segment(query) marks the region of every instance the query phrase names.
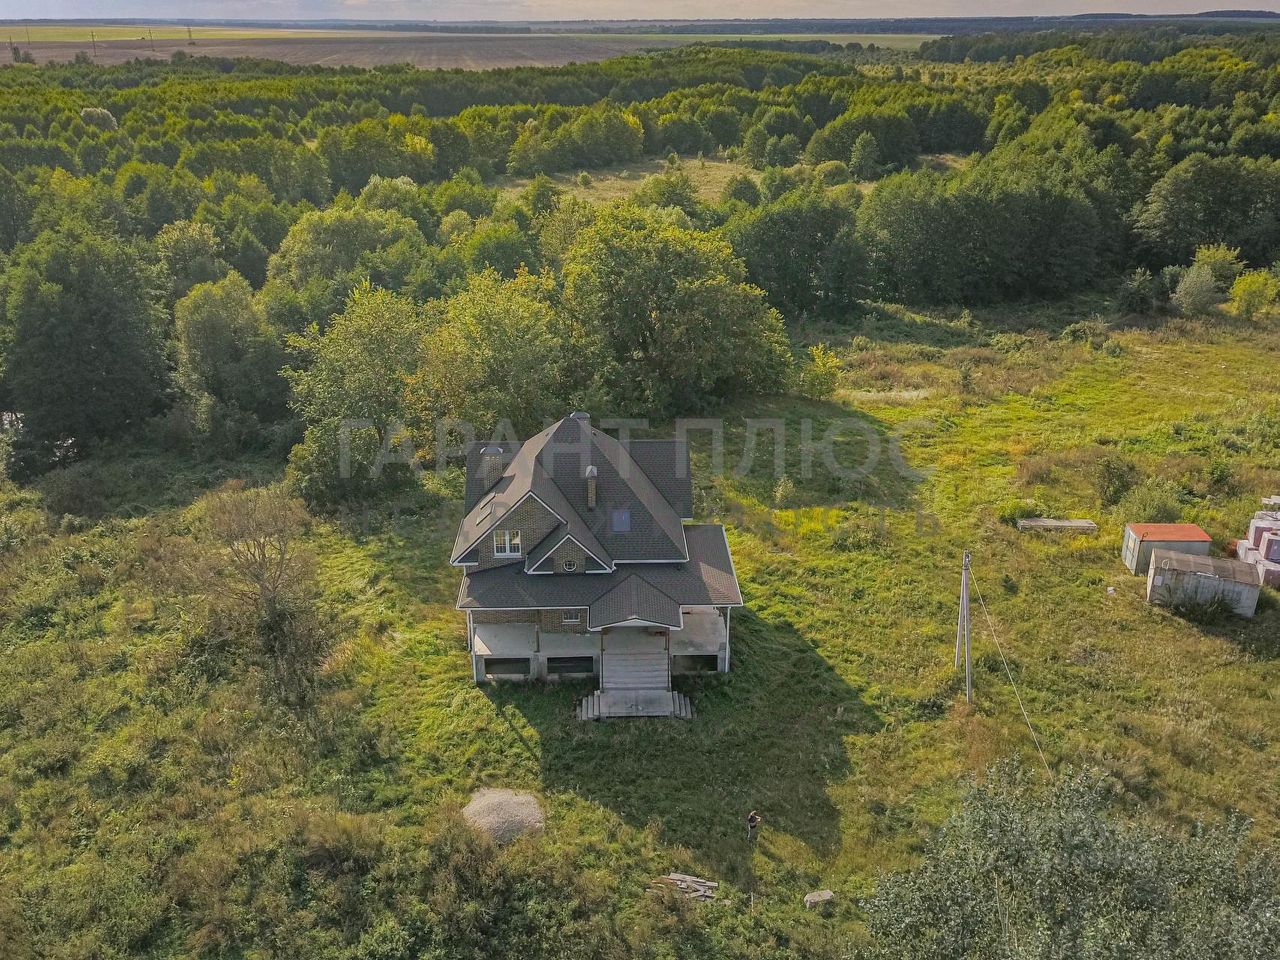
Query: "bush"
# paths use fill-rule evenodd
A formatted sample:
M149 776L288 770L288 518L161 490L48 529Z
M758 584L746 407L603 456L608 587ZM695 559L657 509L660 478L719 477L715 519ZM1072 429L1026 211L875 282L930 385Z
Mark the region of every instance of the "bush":
M1146 269L1140 267L1125 275L1118 290L1117 305L1122 312L1133 314L1148 315L1155 312L1161 300L1159 281Z
M1233 310L1238 317L1248 320L1252 320L1265 309L1273 304L1280 293L1280 281L1269 271L1258 270L1243 273L1235 279L1230 289L1229 299Z
M1011 498L1001 501L997 506L997 518L1002 524L1014 525L1021 519L1050 516L1049 511L1040 503L1032 499Z
M1092 483L1101 503L1105 506L1113 506L1119 503L1139 481L1139 473L1135 465L1125 458L1115 454L1105 454L1099 458L1093 466L1092 475Z
M1064 775L1045 787L1033 772L1006 766L993 771L927 845L923 860L912 870L885 878L864 905L873 945L854 954L862 960L943 960L947 958L995 958L1070 957L1087 960L1123 955L1128 960L1213 957L1231 960L1274 955L1280 950L1280 912L1273 910L1280 893L1280 872L1274 859L1252 848L1243 819L1179 834L1111 813L1112 800L1122 785L1096 773Z
M839 356L824 344L820 343L809 347L809 362L800 369L798 391L801 395L810 399L819 400L827 399L833 395L838 384L842 366Z
M1099 317L1095 316L1085 320L1070 324L1063 329L1060 335L1061 339L1068 342L1083 343L1095 349L1100 348L1107 340L1109 333L1109 329L1106 323Z
M848 165L839 160L830 160L817 165L814 172L818 179L825 185L832 186L847 183L850 179L850 170Z
M1215 285L1221 290L1225 290L1244 269L1244 264L1240 257L1240 250L1223 244L1211 244L1197 248L1192 263L1206 266L1212 273Z
M1207 264L1195 263L1182 276L1172 297L1172 302L1181 315L1189 317L1203 316L1221 301L1221 296L1211 268Z
M746 174L735 174L726 183L721 194L721 202L739 201L751 206L759 204L761 200L760 190L754 179Z
M1172 523L1180 520L1182 511L1180 487L1172 481L1161 478L1149 478L1131 489L1120 499L1117 505L1126 522Z

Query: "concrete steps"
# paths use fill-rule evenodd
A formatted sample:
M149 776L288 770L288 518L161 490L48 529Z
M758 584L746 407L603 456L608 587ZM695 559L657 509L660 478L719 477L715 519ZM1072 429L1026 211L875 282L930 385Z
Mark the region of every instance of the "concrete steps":
M670 658L665 650L649 652L611 652L606 650L602 657L601 690L617 689L622 690L670 690Z
M687 696L677 691L646 689L611 689L597 691L582 700L576 710L577 718L583 720L598 720L610 718L655 717L672 717L690 721L695 715L693 707Z

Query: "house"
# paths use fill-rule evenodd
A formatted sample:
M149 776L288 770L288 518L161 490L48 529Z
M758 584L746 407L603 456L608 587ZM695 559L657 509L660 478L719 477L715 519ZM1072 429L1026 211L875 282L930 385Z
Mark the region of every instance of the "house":
M546 679L570 676L598 676L600 689L578 707L581 717L692 715L687 698L671 689L674 674L728 671L730 664L730 613L742 600L723 526L692 523L692 486L687 445L682 440L634 440L625 445L592 425L586 413L575 413L521 443L472 443L467 453L465 514L457 534L450 562L465 570L456 607L466 613L468 646L475 682L497 679Z
M1122 555L1126 567L1134 574L1145 575L1148 571L1153 551L1159 549L1194 555L1208 555L1212 538L1196 524L1132 523L1125 527Z
M1186 606L1203 605L1222 600L1240 617L1253 617L1259 597L1261 583L1255 566L1238 560L1186 554L1158 549L1151 554L1146 597L1150 603L1168 606Z

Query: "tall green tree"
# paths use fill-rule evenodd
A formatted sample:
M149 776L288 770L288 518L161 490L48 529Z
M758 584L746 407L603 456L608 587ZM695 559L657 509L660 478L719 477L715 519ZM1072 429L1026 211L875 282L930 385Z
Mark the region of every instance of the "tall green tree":
M1197 153L1176 164L1154 184L1136 219L1136 231L1161 263L1187 263L1198 246L1217 243L1240 248L1245 258L1253 263L1270 263L1280 255L1280 160L1249 160L1238 157L1213 157Z
M725 231L735 251L746 263L749 278L766 292L770 302L788 318L797 319L805 314L818 313L838 317L852 308L861 294L866 274L862 256L854 236L854 210L830 198L820 186L814 186L789 192L776 201L740 212L726 224Z
M214 230L207 224L184 220L166 224L154 238L160 264L168 281L168 301L171 305L184 297L197 284L214 282L227 275L231 268L222 257L222 246Z
M292 450L289 471L307 501L328 506L342 499L402 482L408 473L400 462L383 470L383 455L400 452L406 413L404 398L406 379L417 369L425 322L420 306L389 291L366 286L353 291L343 311L334 318L322 335L317 326L292 341L307 363L284 371L292 390L290 403L307 425L303 442Z
M608 212L579 234L565 261L565 304L573 325L574 359L582 366L582 383L593 377L612 393L621 410L653 416L666 416L703 407L715 399L780 388L791 358L780 315L768 305L761 290L746 283L744 266L724 239L676 225L658 210L626 207Z
M153 277L134 248L117 238L72 229L43 233L20 253L9 272L6 312L13 336L5 375L13 402L22 419L22 440L40 445L71 441L77 451L100 441L115 438L157 411L162 404L163 372L160 333L162 314Z
M552 292L546 280L526 274L507 281L491 270L471 276L460 293L432 305L433 319L423 340L420 367L409 379L407 401L419 430L420 444L434 440L434 424L440 419L459 419L475 425L478 435L490 435L499 421L508 420L520 436L530 435L571 407L588 405L574 396L575 387L566 377L566 362L574 348L550 302Z
M178 378L181 385L198 404L206 396L222 407L250 413L264 422L276 419L284 413L287 385L280 373L286 357L278 333L269 326L249 284L239 274L231 273L219 281L198 284L174 307Z
M34 205L33 199L25 186L6 169L0 166L0 254L9 250L26 237Z

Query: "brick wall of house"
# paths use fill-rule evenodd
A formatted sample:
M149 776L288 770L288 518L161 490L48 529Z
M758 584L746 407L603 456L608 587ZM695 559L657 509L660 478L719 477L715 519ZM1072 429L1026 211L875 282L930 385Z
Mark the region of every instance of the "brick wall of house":
M540 623L542 631L558 633L574 633L583 634L587 633L587 611L584 607L578 610L580 619L578 623L567 623L563 621L564 610L546 610L540 612Z
M540 502L530 497L499 521L494 532L501 530L519 530L521 534L521 549L525 555L559 525L559 520ZM516 561L512 558L495 558L493 551L493 533L486 533L479 544L479 563L472 570L477 571L512 562L523 563L523 559Z
M589 557L585 550L570 538L553 550L549 557L549 565L541 567L539 569L548 569L553 573L560 573L571 572L564 569L564 561L572 561L576 566L573 572L585 572L588 568Z
M532 610L515 610L511 611L472 611L472 623L479 624L538 623L540 611Z

